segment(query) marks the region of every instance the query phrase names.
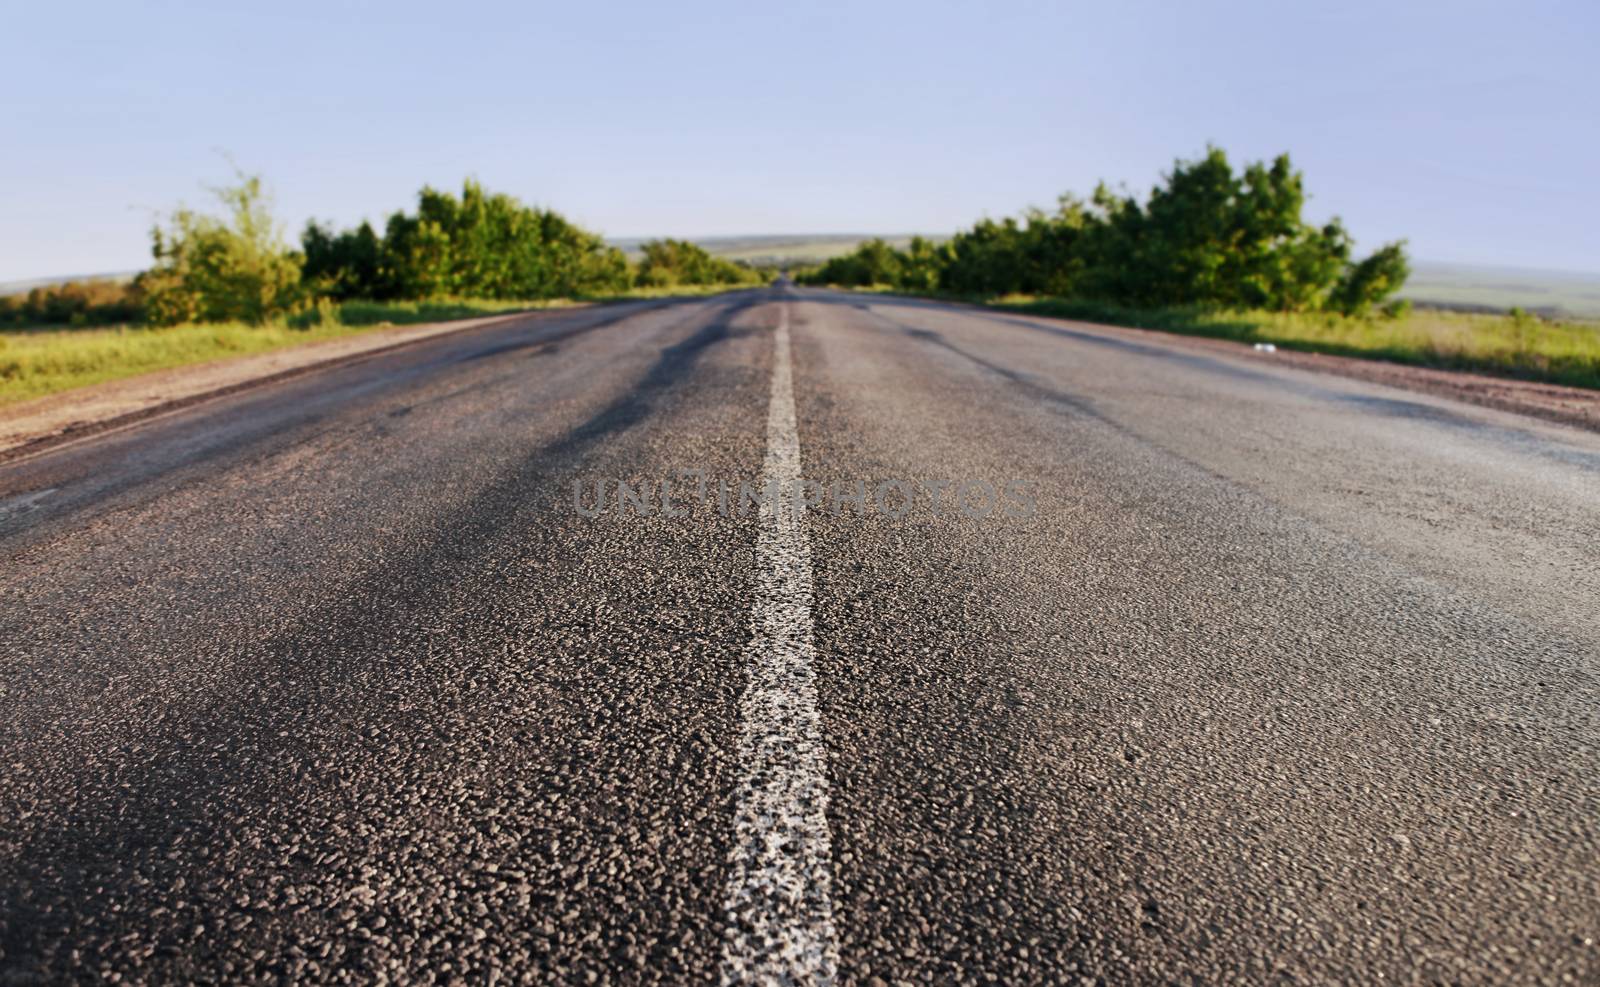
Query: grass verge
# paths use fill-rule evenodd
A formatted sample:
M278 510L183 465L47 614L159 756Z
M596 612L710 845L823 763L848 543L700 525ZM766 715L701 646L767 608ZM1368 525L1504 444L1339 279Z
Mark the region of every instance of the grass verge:
M1600 390L1600 322L1584 320L1548 320L1525 314L1473 314L1421 308L1394 318L1358 318L1334 315L1248 311L1223 311L1194 308L1140 309L1051 297L1007 296L989 299L955 298L1006 311L1253 343L1266 342L1288 349L1498 375Z
M710 295L735 290L724 286L692 286L669 289L640 289L619 295L534 302L472 299L448 299L419 302L379 302L357 301L326 305L287 322L256 326L234 323L184 325L160 328L128 327L81 329L11 330L0 332L0 406L75 388L156 371L232 357L256 354L355 334L386 326L432 323L599 302L690 295Z

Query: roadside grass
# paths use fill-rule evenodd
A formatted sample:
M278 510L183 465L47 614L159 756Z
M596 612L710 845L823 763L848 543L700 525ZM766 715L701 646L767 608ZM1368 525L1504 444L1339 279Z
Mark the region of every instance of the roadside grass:
M1600 322L1576 319L1547 320L1528 314L1496 315L1420 309L1392 318L1255 311L1224 311L1195 308L1139 309L1059 298L1014 295L988 299L952 298L1006 311L1253 343L1271 343L1282 348L1456 370L1464 370L1600 390Z
M236 323L196 324L157 328L131 326L75 329L25 329L0 331L0 406L72 389L160 370L271 351L351 335L388 326L432 323L586 304L647 298L711 295L737 289L726 286L681 286L673 288L640 289L612 295L528 302L475 299L446 299L417 302L381 302L359 301L323 305L284 321L259 326Z

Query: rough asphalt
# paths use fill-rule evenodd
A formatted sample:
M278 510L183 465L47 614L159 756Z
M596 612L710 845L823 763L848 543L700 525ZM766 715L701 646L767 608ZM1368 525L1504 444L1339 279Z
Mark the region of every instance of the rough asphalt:
M740 512L740 481L757 488L769 449L775 326L789 318L795 434L815 502L801 516L812 572L803 602L825 766L830 955L840 983L1600 983L1600 435L1338 377L1162 345L1107 329L900 299L778 288L686 301L542 314L216 400L0 468L0 985L67 982L739 983L728 904L752 620L774 581L757 572L762 512ZM621 479L654 511L616 503ZM661 480L674 483L674 516L660 511Z

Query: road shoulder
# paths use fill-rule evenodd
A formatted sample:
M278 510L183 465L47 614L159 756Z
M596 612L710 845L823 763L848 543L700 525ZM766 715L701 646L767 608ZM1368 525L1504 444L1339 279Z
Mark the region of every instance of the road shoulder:
M549 315L543 312L508 314L416 325L388 327L282 349L162 370L52 394L0 408L0 462L12 460L61 443L108 430L217 397L321 369L335 367L426 340Z
M1249 361L1327 373L1395 387L1600 432L1600 391L1521 379L1395 363L1387 361L1279 348L1263 352L1250 345L1230 340L1029 314L971 303L920 298L916 296L863 293L857 297L889 299L935 305L981 313L984 317L1070 327L1157 345Z

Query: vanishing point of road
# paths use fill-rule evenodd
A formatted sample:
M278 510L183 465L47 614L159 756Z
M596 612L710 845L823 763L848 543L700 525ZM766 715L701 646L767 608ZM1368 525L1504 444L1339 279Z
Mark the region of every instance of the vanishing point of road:
M240 392L0 465L0 985L62 982L779 983L1600 983L1600 435L1161 337L921 301L778 287L710 297L539 313Z

